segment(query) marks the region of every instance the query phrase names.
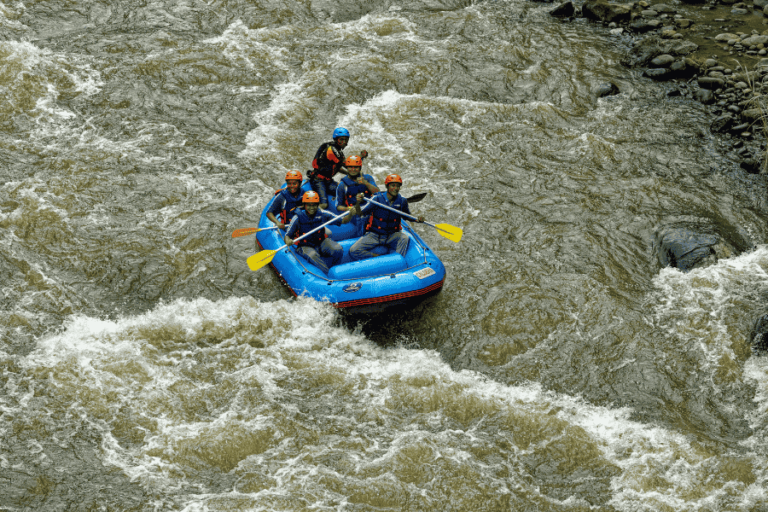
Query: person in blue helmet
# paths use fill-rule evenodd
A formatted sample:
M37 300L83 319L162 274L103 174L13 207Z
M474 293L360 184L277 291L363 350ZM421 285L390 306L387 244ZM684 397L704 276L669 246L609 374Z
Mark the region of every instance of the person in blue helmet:
M366 234L353 244L349 250L350 256L354 261L377 256L379 255L371 250L378 246L385 246L405 257L409 243L409 236L401 231L401 216L387 209L376 207L376 202L400 211L411 216L407 199L399 194L402 183L401 177L396 174L390 174L385 179L386 192L378 192L361 210L361 215L369 215L365 227ZM358 202L362 202L364 194L360 193L357 198ZM423 222L423 217L419 216L417 222Z
M295 215L288 226L284 240L285 244L290 245L294 244L294 240L309 232L334 218L334 214L319 208L319 195L313 191L303 193L302 200L302 206L295 210ZM343 249L339 243L329 238L325 228L297 241L297 252L327 274L330 269L321 256L331 257L332 261L331 266L338 264L343 256ZM336 221L342 224L350 222L353 216L360 214L359 203L352 213Z
M364 197L370 198L380 191L373 177L368 174L362 174L362 159L367 156L367 152L363 151L361 156L350 156L346 158L345 164L348 174L341 179L338 185L336 193L337 210L343 212L355 207L358 202L357 195L362 193ZM364 235L365 222L363 217L356 216L353 221L356 227L355 237Z
M343 150L349 142L350 134L346 128L340 127L334 130L332 134L332 142L327 142L320 145L312 162L312 168L308 174L312 189L320 195L320 208L327 208L329 198L335 197L337 185L333 178L337 173L348 174L344 166L345 156Z
M286 173L285 177L286 187L282 188L275 192L276 197L266 215L268 219L274 223L278 228L284 230L294 215L295 210L302 205L302 193L300 189L302 178L302 174L296 170L291 170Z

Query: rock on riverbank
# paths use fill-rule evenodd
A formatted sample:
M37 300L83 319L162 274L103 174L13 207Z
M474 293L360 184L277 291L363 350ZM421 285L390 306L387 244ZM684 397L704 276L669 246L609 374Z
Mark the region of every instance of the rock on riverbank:
M768 174L768 162L765 155L766 141L768 137L768 25L768 0L750 0L750 4L728 0L711 0L705 4L697 0L652 2L645 0L629 3L611 3L606 0L586 0L577 4L569 0L550 10L551 14L568 21L580 16L601 23L614 35L630 39L631 47L623 61L627 67L643 69L643 75L656 81L671 82L675 88L670 94L690 97L710 106L717 116L709 129L728 140L745 172Z

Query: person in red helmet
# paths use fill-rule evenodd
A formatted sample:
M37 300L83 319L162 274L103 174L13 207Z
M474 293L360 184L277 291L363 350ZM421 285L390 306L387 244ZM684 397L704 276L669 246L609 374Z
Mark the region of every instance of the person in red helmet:
M284 241L289 246L294 243L294 239L300 237L334 218L335 216L319 207L320 197L316 192L310 191L303 194L302 199L302 206L295 210L295 214L287 229ZM340 244L329 238L325 228L297 241L297 252L327 274L330 269L321 256L331 257L332 261L331 266L338 264L343 256L343 249ZM359 215L359 202L352 214L347 215L342 219L336 220L342 224L348 223L354 215Z
M276 197L266 215L268 219L274 223L280 229L285 229L292 218L293 218L295 209L302 205L302 194L300 188L303 177L300 171L292 170L287 172L285 176L286 186L275 192Z
M378 192L361 210L361 215L369 215L365 227L366 234L350 247L350 257L355 260L379 256L371 250L378 246L385 246L405 257L409 242L409 236L401 231L401 216L389 210L376 207L377 202L400 211L411 216L407 199L399 194L403 179L398 174L390 174L385 179L386 192ZM363 193L357 195L358 203L363 201ZM423 217L418 216L418 222L423 222Z
M343 212L355 206L357 202L357 194L362 193L364 197L370 198L380 191L371 175L366 174L362 174L362 156L351 156L346 158L345 163L348 174L340 180L336 193L337 210ZM357 228L355 236L363 236L365 225L363 218L356 216L353 221ZM363 152L366 157L368 152Z

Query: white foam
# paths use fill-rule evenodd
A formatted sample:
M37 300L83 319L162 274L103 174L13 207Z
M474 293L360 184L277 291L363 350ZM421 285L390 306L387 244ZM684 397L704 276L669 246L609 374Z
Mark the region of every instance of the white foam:
M384 349L336 324L334 309L308 299L262 303L248 297L213 302L203 299L162 304L142 315L109 321L79 316L69 319L62 333L40 340L38 348L24 359L26 369L48 369L51 384L86 388L95 402L78 405L87 416L95 416L101 407L99 393L115 408L125 405L149 416L156 425L139 447L123 447L105 424L103 450L105 463L118 467L144 486L168 488L188 485L173 475L183 471L184 457L175 453L176 447L194 445L201 436L215 441L233 429L252 433L274 429L274 417L253 407L246 390L257 385L261 403L290 416L300 413L291 386L284 383L302 378L285 359L300 360L300 368L336 376L352 390L339 404L339 417L328 412L323 420L347 425L351 420L342 413L347 406L388 413L393 396L392 383L403 383L408 393L421 393L418 383L411 388L409 382L425 382L439 394L448 389L455 399L483 404L490 410L506 410L541 421L563 422L552 429L553 435L571 437L568 429L579 428L607 462L622 470L612 481L614 495L610 504L618 510L636 510L650 500L678 509L702 507L727 493L727 485L709 490L705 498L689 500L686 489L699 483L710 465L720 457L695 448L686 437L670 430L630 420L631 408L611 409L590 404L581 399L544 390L537 384L510 387L472 371L454 371L434 350ZM475 439L493 439L498 433L483 426L484 418L474 418L466 430L442 427L447 413L438 406L428 417L402 410L388 419L387 438L376 439L376 430L366 431L381 447L357 453L357 464L372 468L388 462L407 446L426 443L435 446L437 456L453 459L456 464L476 465L473 454L463 446ZM233 396L187 421L166 413L152 413L146 404L167 401L166 394L176 383L186 385L195 396L214 391L224 382L237 383ZM318 470L300 454L293 465L276 454L281 451L278 433L271 451L242 460L239 464L261 464L271 459L275 465L277 488L290 493L296 479ZM757 481L746 490L744 503L766 499L765 457L753 456ZM114 364L140 364L149 383L113 372ZM203 505L207 499L224 497L201 490L196 496L187 495L188 511ZM637 477L665 483L642 491L635 481ZM219 377L195 380L195 372L208 366ZM755 379L765 383L765 368L755 366L750 370ZM57 375L64 370L74 382L57 382ZM763 419L768 384L760 392ZM221 367L214 355L219 354L230 362ZM264 346L249 347L255 336ZM554 439L542 439L541 450ZM722 455L743 459L743 454Z

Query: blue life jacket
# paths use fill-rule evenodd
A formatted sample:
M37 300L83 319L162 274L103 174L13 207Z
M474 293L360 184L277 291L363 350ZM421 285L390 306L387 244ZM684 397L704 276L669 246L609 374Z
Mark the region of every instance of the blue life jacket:
M353 206L356 202L356 194L363 193L365 197L371 198L373 195L364 184L359 184L347 176L344 176L340 181L345 184L347 188L342 203L343 206ZM364 175L363 177L368 181L368 176Z
M297 218L298 223L297 230L294 237L294 240L309 232L327 222L328 219L324 217L319 209L313 218L310 218L303 207L295 209L294 213ZM299 240L298 245L307 245L315 247L319 246L327 236L326 235L325 229L321 229L316 232L301 240Z
M279 214L282 224L288 224L294 215L297 208L302 205L302 192L300 187L297 191L297 195L295 196L290 193L286 187L275 192L275 195L281 195L285 200L284 208Z
M378 208L374 203L370 217L366 226L366 232L373 232L382 235L388 235L393 233L402 229L401 224L401 216L384 208ZM373 202L381 202L381 203L401 211L406 203L405 197L398 195L390 206L387 202L387 192L380 192L374 196Z

